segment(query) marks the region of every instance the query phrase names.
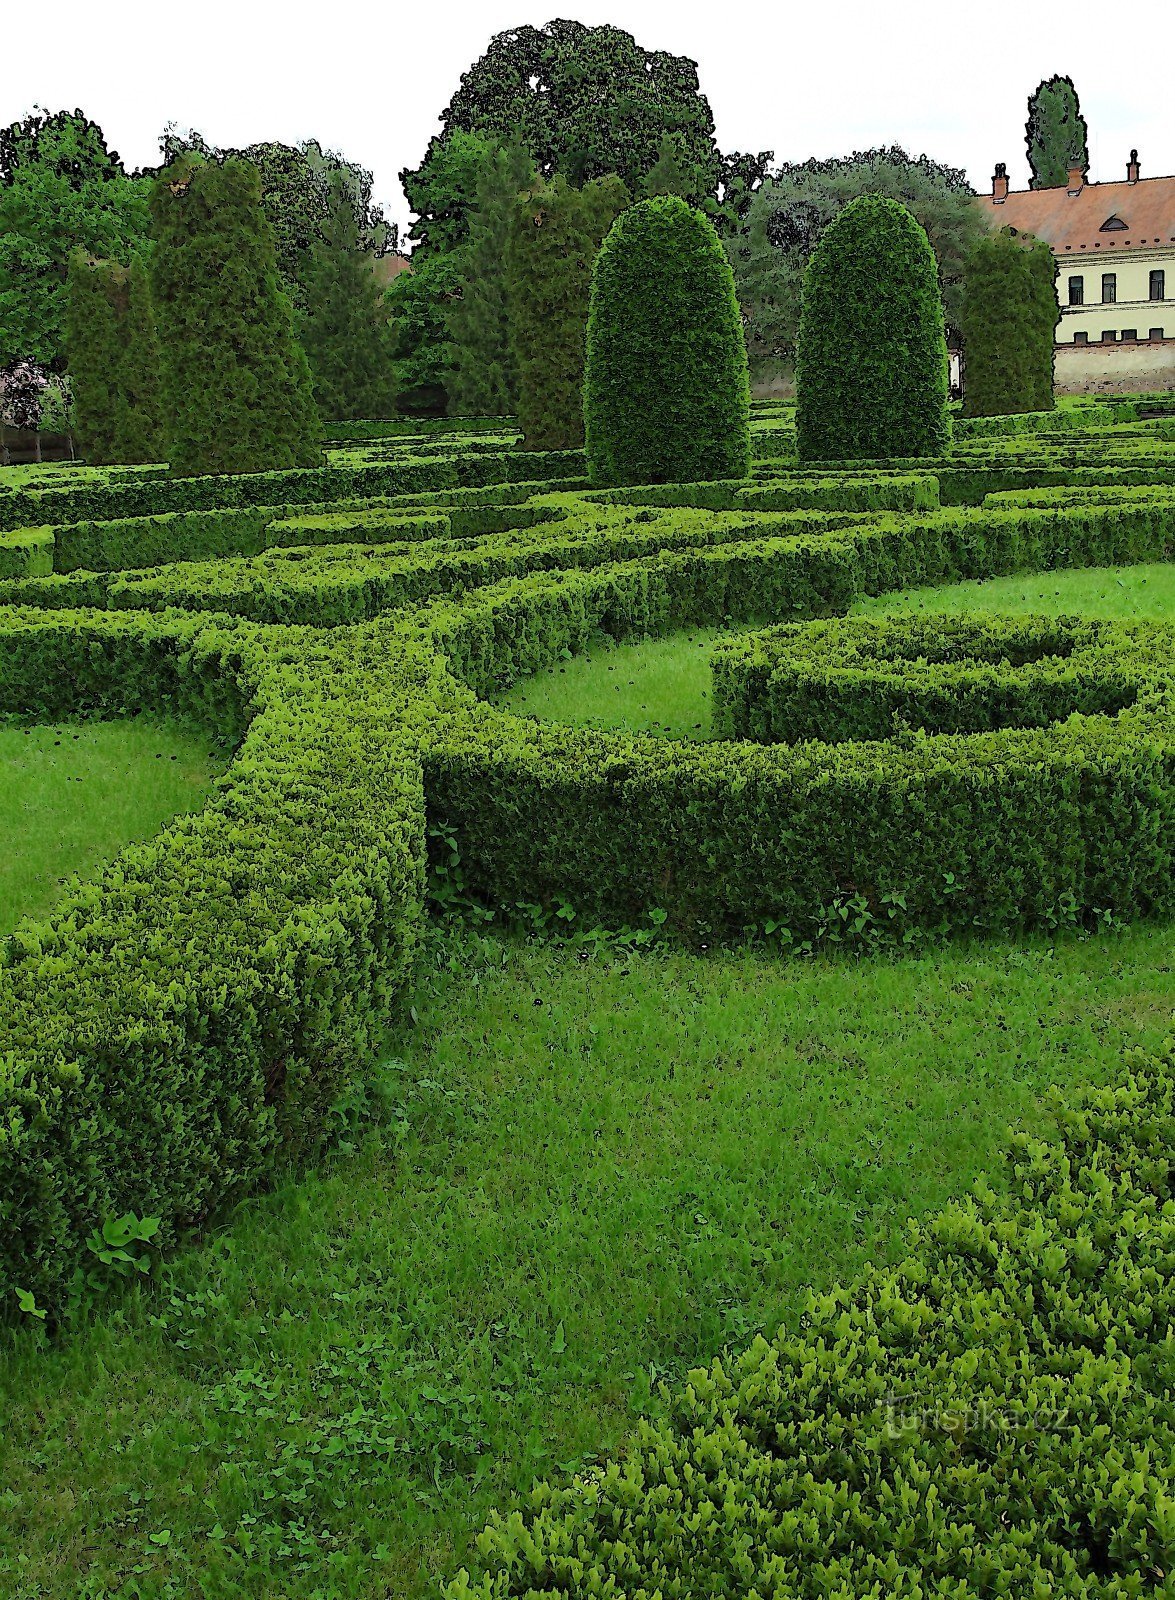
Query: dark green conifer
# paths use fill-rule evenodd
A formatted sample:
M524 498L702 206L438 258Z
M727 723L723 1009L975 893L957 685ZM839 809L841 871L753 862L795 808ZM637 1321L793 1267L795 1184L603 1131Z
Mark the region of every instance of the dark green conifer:
M163 460L166 456L160 406L160 356L148 278L142 260L136 257L129 267L112 261L93 261L77 250L69 261L65 324L67 361L74 407L74 438L79 453L91 464L133 464Z

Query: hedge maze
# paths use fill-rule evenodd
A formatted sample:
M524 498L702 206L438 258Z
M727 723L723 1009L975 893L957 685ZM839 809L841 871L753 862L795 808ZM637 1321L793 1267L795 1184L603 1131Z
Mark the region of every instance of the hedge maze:
M849 901L896 942L1170 915L1175 907L1175 638L1168 627L1056 619L846 618L855 599L907 587L1018 572L1169 560L1175 543L1175 406L1077 405L1047 417L961 423L942 458L797 466L788 411L753 408L747 479L593 488L582 452L516 452L509 423L455 431L352 425L322 468L189 480L150 469L52 474L0 492L0 712L32 721L85 711L172 710L233 732L237 751L208 806L134 847L7 942L0 967L0 1307L24 1289L52 1313L65 1302L86 1234L110 1214L158 1216L163 1247L317 1143L326 1110L364 1067L379 1025L408 1001L436 839L459 852L465 895L495 908L573 904L583 923L636 928L654 917L691 945L759 935L769 926L808 941ZM501 1518L481 1540L482 1571L453 1581L455 1596L1160 1594L1174 1559L1171 1321L1175 1312L1172 1060L1124 1055L1120 1082L1059 1110L1056 1137L1013 1142L1008 1196L978 1194L920 1230L901 1265L814 1300L806 1329L693 1375L662 1420L643 1424L624 1458ZM714 651L719 740L692 745L561 727L509 715L488 697L590 643L737 621L756 627Z

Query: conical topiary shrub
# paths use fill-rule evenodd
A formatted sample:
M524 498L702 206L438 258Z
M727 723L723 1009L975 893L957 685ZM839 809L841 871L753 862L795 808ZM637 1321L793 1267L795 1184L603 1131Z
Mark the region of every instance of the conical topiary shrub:
M871 459L940 455L949 443L947 351L936 261L925 231L902 203L867 194L851 202L820 237L804 274L796 360L798 453L803 460Z
M588 326L584 398L586 444L592 481L605 485L697 481L745 476L749 459L749 388L746 349L730 265L711 222L682 199L667 195L645 200L622 213L605 238L594 268Z

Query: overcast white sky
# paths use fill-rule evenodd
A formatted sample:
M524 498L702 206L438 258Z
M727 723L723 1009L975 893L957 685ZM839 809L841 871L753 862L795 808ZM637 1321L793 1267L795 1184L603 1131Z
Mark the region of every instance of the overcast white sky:
M42 104L52 110L79 106L100 123L129 166L152 162L165 123L197 128L217 146L316 137L374 171L376 199L401 223L409 217L396 174L404 165L416 165L462 72L479 56L494 32L559 16L626 27L644 47L669 50L697 60L722 149L774 149L777 160L844 154L856 148L893 143L965 169L978 189L988 186L994 162L1005 159L1014 188L1027 185L1024 133L1027 96L1043 76L1068 72L1077 85L1090 133L1091 177L1105 181L1123 176L1128 150L1139 147L1144 176L1175 173L1175 0L1052 0L990 0L983 6L957 0L797 0L755 5L742 0L681 4L666 0L528 4L525 0L403 0L393 5L337 0L305 6L237 0L197 0L197 4L36 0L7 8L0 30L0 126Z

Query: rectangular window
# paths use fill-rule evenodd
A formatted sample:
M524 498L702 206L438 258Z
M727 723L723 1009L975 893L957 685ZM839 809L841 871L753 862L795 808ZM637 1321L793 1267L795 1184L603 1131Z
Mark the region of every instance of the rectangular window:
M1072 306L1079 306L1084 304L1084 283L1083 276L1069 276L1068 285L1068 303Z
M1101 337L1101 342L1116 342L1117 335L1115 330L1103 330Z
M1165 335L1163 327L1152 327L1149 331L1149 338L1152 340L1163 340Z
M1073 342L1076 345L1084 345L1088 344L1088 333L1084 331L1078 331L1074 333Z
M1123 329L1121 333L1121 339L1124 341L1137 341L1137 329L1133 328Z
M1102 302L1108 304L1116 303L1116 273L1104 273L1101 280L1102 292Z
M1149 297L1151 301L1165 301L1165 272L1162 268L1150 271L1149 280Z

